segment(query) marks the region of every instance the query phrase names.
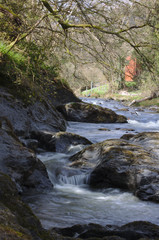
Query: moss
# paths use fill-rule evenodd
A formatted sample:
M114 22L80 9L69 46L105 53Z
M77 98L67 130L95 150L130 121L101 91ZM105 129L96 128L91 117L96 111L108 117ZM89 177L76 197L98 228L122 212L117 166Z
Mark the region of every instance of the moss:
M154 105L159 106L159 98L155 98L155 99L145 101L138 104L138 106L146 107L153 106Z
M33 239L27 236L36 236L38 239L38 237L43 240L51 240L53 239L49 232L42 228L42 227L39 220L38 219L33 213L29 206L27 205L23 202L18 194L15 184L11 181L10 177L4 174L0 173L0 194L1 196L0 201L0 205L1 203L5 206L4 213L4 220L6 220L8 228L3 224L3 226L1 222L0 229L0 233L3 232L7 232L7 234L9 234L14 238L7 238L7 240L15 240L13 239L22 240L20 239L25 240ZM9 210L10 214L8 213L7 215L7 209ZM22 229L24 230L19 230ZM28 235L27 234L28 231Z
M4 239L11 240L30 240L33 238L30 236L26 235L26 234L21 232L17 230L12 228L13 227L8 226L0 225L0 235L2 240L4 236Z

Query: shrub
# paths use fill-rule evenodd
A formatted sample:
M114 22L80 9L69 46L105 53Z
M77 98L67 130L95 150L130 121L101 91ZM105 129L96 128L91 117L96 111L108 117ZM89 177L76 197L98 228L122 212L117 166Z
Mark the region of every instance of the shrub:
M125 82L125 85L127 89L131 91L137 89L138 87L136 82Z

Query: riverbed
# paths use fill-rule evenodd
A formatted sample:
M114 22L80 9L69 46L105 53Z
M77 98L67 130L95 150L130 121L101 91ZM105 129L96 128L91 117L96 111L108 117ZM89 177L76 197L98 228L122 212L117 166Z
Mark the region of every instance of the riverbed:
M40 160L46 165L49 176L54 186L53 190L50 192L43 192L25 197L35 214L39 217L44 228L48 229L54 227L64 227L71 226L75 224L82 224L95 223L103 225L118 225L120 226L126 223L139 220L149 221L156 224L159 224L158 204L150 202L145 202L140 200L131 193L122 191L118 189L104 189L96 191L90 189L87 184L88 174L79 170L70 169L68 165L70 156L84 148L81 144L75 147L70 146L70 148L67 154L48 152L42 153L37 155ZM84 98L83 101L84 101L112 109L119 114L125 115L128 119L128 123L122 124L95 124L89 123L69 122L68 124L67 131L78 134L85 137L94 143L103 141L107 139L114 139L119 138L124 134L128 133L135 134L140 132L159 131L159 115L152 109L131 108L127 107L123 104L113 100L89 99Z

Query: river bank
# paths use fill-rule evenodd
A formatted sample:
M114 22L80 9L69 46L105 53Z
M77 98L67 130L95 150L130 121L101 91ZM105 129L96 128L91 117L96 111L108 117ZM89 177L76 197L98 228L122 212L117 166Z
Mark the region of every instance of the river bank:
M5 193L3 189L4 198L1 202L1 214L2 216L0 224L1 235L7 235L7 240L14 239L61 239L63 234L59 232L59 227L64 228L71 227L75 224L79 224L77 233L81 228L81 224L85 224L84 228L92 231L91 225L88 229L88 225L92 223L101 225L100 227L97 225L92 228L98 233L96 238L102 238L101 231L101 226L108 225L116 225L121 226L133 221L139 221L137 225L131 225L131 233L133 227L137 233L139 227L141 234L135 235L137 240L146 235L142 227L147 229L152 227L151 223L158 224L158 216L157 212L158 204L146 202L144 203L127 191L110 188L103 190L93 191L88 187L88 176L84 170L71 168L68 166L70 157L92 143L97 143L112 138L119 138L126 133L133 134L144 131L156 131L158 128L158 115L152 111L149 112L134 108L128 108L121 103L112 100L90 99L81 99L85 102L91 104L92 110L87 106L83 112L89 110L93 113L95 109L99 111L98 114L104 114L101 110L94 106L98 105L112 109L106 113L110 118L110 112L114 118L110 123L102 123L99 118L99 123L81 122L67 122L61 114L57 111L53 105L43 102L26 105L10 93L5 88L1 88L1 132L1 172L2 183L5 183ZM113 231L104 231L105 236L111 236L115 234L117 239L131 239L129 234L125 232L128 227L124 227L124 230L120 229ZM126 115L118 120L117 116L122 116L119 114ZM151 236L152 232L148 231L147 236ZM15 197L10 202L11 195ZM29 204L33 211L26 205ZM142 218L138 218L140 208L140 217ZM71 229L72 234L76 232ZM114 239L112 236L107 239ZM79 112L79 107L75 110ZM131 211L135 215L130 215ZM26 215L22 214L24 210ZM41 224L37 218L40 218ZM10 191L11 187L14 191ZM159 236L157 232L155 236ZM83 235L79 236L83 239ZM126 123L126 118L129 119Z
M47 240L54 239L53 235L51 234L43 228L40 222L26 203L22 199L23 194L31 191L35 192L52 190L53 186L50 180L45 166L36 156L35 152L38 147L38 140L34 139L33 135L40 133L40 137L43 131L55 132L65 131L67 123L60 113L56 109L56 104L66 102L71 99L76 101L80 101L72 92L71 90L59 82L53 85L52 92L56 91L59 95L63 88L63 97L60 102L57 96L51 98L49 93L43 89L35 95L34 88L24 85L18 86L2 75L0 78L0 143L1 147L0 152L0 176L1 180L0 189L0 239L13 240L49 239Z
M120 226L131 221L149 221L158 224L158 204L154 203L141 201L136 197L132 195L129 191L124 191L118 188L112 188L93 190L88 186L88 175L85 167L81 170L77 168L70 168L70 156L81 150L85 146L78 145L74 147L70 145L70 150L66 153L53 153L49 152L40 154L37 156L46 164L50 178L54 184L54 191L47 194L43 194L28 196L26 196L27 201L40 219L45 228L50 228L53 226L57 228L66 228L66 226L70 227L75 224L79 224L76 229L77 233L80 228L80 224L86 224L84 230L89 223L99 224L103 226L108 225L116 225ZM141 132L154 132L158 131L158 114L156 114L152 111L143 110L132 107L125 111L123 103L119 103L113 100L90 99L83 99L83 100L94 104L98 104L102 106L106 106L116 111L126 115L129 118L128 123L121 124L99 123L101 124L89 123L69 122L67 129L67 131L84 136L94 143L98 143L107 139L119 138L126 134L134 135ZM93 159L97 154L92 151L92 157L90 152L84 157L88 156ZM74 229L63 230L65 236L68 236L66 232L74 232ZM100 231L97 226L96 231ZM131 239L130 236L129 238L125 237L125 239ZM137 237L132 239L139 239Z
M134 101L137 101L145 98L149 96L151 93L147 91L147 92L139 90L134 91L122 90L121 90L117 92L119 93L102 92L102 93L95 94L97 93L92 93L92 94L88 92L79 94L79 97L85 97L105 99L112 99L117 101L121 101L125 103L124 104L128 106L129 105ZM146 100L138 103L135 103L134 106L145 107L159 106L159 98L157 97L150 100Z

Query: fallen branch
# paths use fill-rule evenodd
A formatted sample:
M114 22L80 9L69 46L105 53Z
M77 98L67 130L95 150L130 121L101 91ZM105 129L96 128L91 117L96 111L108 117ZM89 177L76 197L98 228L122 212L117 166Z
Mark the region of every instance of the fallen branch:
M158 97L159 96L158 92L154 92L148 97L146 97L142 99L138 100L134 100L128 105L131 106L135 104L135 103L139 103L147 100L151 100Z

